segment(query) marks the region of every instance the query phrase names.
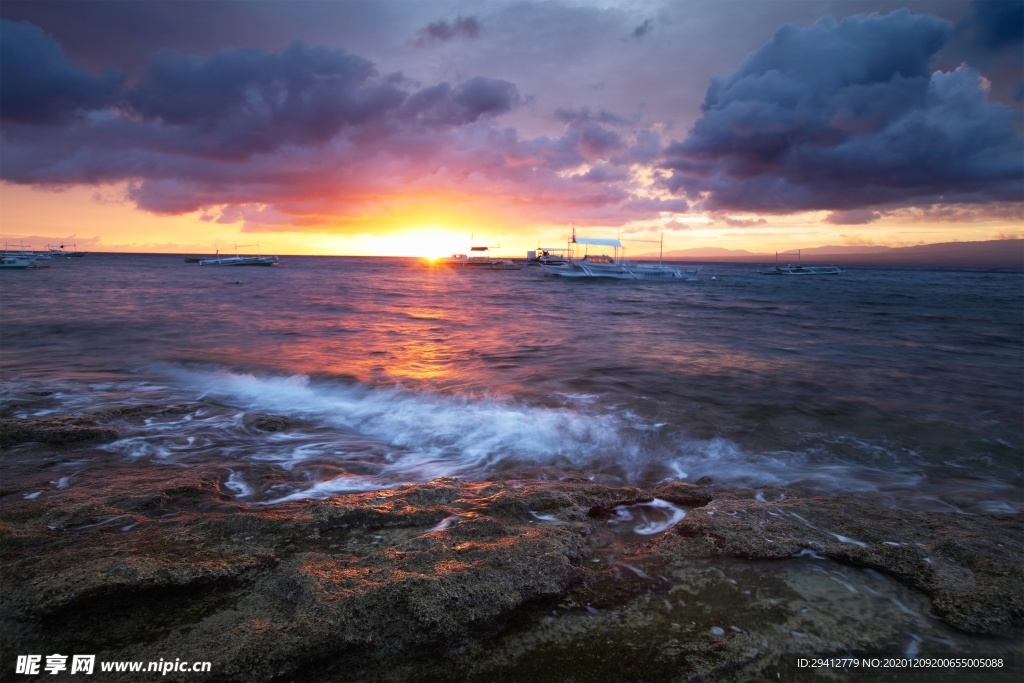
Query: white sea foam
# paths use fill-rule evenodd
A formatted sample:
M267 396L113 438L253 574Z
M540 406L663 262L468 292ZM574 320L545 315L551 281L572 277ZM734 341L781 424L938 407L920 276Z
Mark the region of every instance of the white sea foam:
M229 470L230 474L224 485L228 489L234 493L238 498L251 496L254 492L253 488L249 486L240 472Z
M309 499L324 499L336 494L370 491L387 488L393 484L369 477L350 476L345 476L328 480L316 482L307 488L296 490L286 491L284 494L263 502L267 504L273 504L291 501Z
M388 468L396 473L412 470L435 476L486 470L503 460L548 464L558 461L579 466L602 462L636 463L643 449L630 416L582 412L568 408L539 407L493 397L456 396L391 388L371 389L364 386L316 383L303 376L261 378L225 372L181 372L178 377L200 392L200 396L230 401L251 410L300 417L407 451ZM301 461L317 446L303 443L292 452L291 460Z
M640 522L632 527L632 532L641 535L652 535L664 532L674 526L685 517L685 510L667 501L656 498L651 501L627 505L616 506L614 510L615 516L609 519L609 523L615 525L631 522L638 518Z
M427 534L434 533L448 529L451 526L459 521L460 517L459 515L450 515L442 520L434 527L427 532Z
M595 395L563 395L559 406L538 405L497 396L452 394L313 379L303 375L271 376L164 366L161 371L185 400L210 400L212 408L150 421L140 433L103 447L133 457L165 460L219 458L229 467L257 461L275 465L293 473L293 481L257 494L240 487L236 495L285 500L326 497L340 492L372 490L448 476L483 478L500 469L523 464L578 468L591 475L647 484L674 479L695 480L707 475L722 485L761 487L800 485L825 492L874 491L890 485L914 486L917 476L885 473L851 464L838 465L801 451L752 453L726 438L696 439L688 437L681 427L644 419L622 406L604 405ZM304 421L288 431L256 434L242 419L250 412L275 414Z

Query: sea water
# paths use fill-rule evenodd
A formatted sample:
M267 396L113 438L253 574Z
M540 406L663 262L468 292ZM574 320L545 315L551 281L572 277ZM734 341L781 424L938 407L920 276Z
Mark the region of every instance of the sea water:
M417 259L287 256L278 267L204 267L170 255L91 254L39 270L1 272L0 383L8 417L76 414L111 406L201 403L200 410L120 425L122 439L101 446L113 462L222 466L226 489L243 502L262 504L384 488L446 476L483 480L524 464L573 469L600 481L652 485L666 480L711 478L721 487L787 486L822 494L887 491L894 505L974 513L1024 510L1024 273L946 269L851 268L841 275L806 277L765 276L752 264L706 264L697 282L578 281L545 276L539 268L476 272L428 265ZM292 418L285 430L267 432L248 426L252 413Z

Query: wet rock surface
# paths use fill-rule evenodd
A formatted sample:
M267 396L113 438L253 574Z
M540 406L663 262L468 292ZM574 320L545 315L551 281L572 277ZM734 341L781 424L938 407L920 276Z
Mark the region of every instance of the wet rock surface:
M3 597L0 601L0 659L6 668L19 653L92 653L103 661L181 659L213 662L209 677L188 673L187 680L739 680L801 677L786 660L789 655L886 651L903 645L897 624L882 628L866 614L887 609L933 615L957 632L983 635L1000 642L1018 643L1024 618L1024 549L1020 516L919 512L892 508L883 496L809 497L786 491L718 491L711 482L666 484L652 489L597 484L569 471L538 468L510 473L501 481L470 482L447 478L399 488L268 506L239 504L226 489L223 467L109 463L57 482L39 465L71 456L51 446L25 445L14 460L5 459L0 516ZM43 420L7 428L4 444L40 440L40 432L105 426ZM656 533L639 524L639 516L677 509L687 514ZM81 445L73 457L89 460L89 446ZM898 590L899 599L876 596Z
M90 441L96 442L116 440L119 432L113 427L99 425L96 421L86 418L56 418L31 420L14 418L0 418L0 446L6 446L29 442L37 442L58 445L72 444Z

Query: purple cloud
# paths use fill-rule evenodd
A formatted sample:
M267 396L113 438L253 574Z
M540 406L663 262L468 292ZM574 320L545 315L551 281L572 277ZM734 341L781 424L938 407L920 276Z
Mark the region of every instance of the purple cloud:
M418 32L414 44L418 47L423 48L445 43L461 38L472 40L478 38L481 32L482 28L478 20L474 17L458 17L453 24L443 21L433 22Z
M644 39L653 29L653 22L651 19L647 19L632 32L631 37L638 42Z
M100 78L72 65L59 45L36 26L27 23L0 20L0 61L3 65L0 81L0 119L8 122L42 124L59 124L90 111L106 108L116 102L125 79L124 75L112 69L107 69Z
M827 18L808 28L785 26L763 47L749 56L732 76L711 81L699 118L687 139L668 146L664 166L673 172L665 183L670 190L698 202L703 209L780 213L819 209L841 210L875 206L904 206L937 201L976 202L1021 200L1024 195L1024 160L1021 155L1022 141L1009 108L986 100L986 84L976 71L964 66L950 73L932 72L930 64L953 30L946 21L902 10L889 14L851 17L839 23Z
M956 32L958 37L973 44L978 50L993 52L1019 45L1024 42L1024 3L1017 0L972 0L969 12L956 24Z
M129 83L100 100L80 99L51 118L12 117L4 120L2 180L15 183L52 186L125 182L127 199L143 210L165 216L203 210L204 220L228 221L244 215L247 229L257 229L262 220L271 229L334 229L340 216L359 215L409 196L463 196L512 203L518 212L551 221L553 208L579 219L618 224L667 210L685 210L685 200L638 200L631 164L657 157L661 145L658 134L607 112L559 111L555 117L565 125L561 136L520 139L515 129L495 127L497 117L517 109L522 101L515 83L479 76L454 84L444 82L420 88L400 75L381 74L370 61L345 51L294 43L278 52L252 48L229 48L201 58L167 50L154 54ZM19 59L43 48L60 70L95 85L63 57L58 45L38 31L29 31L26 44L8 43ZM5 90L20 95L25 86L6 69L0 74ZM575 168L586 182L563 172Z
M402 106L401 115L409 120L432 125L461 125L474 122L482 118L496 116L510 111L519 104L520 98L516 86L508 81L480 77L476 77L456 87L444 83L426 88L410 96Z
M4 2L0 16L26 20L38 15L45 32L27 23L4 21L0 78L2 181L43 186L120 183L137 207L163 215L202 210L209 220L245 220L248 229L339 229L347 216L386 215L396 206L448 197L519 225L528 220L626 225L691 210L787 212L809 208L829 209L837 220L862 211L967 203L1021 196L1018 114L999 104L992 71L956 67L950 47L956 40L990 35L932 17L900 13L783 29L730 75L708 86L702 114L685 140L668 143L695 112L687 98L702 91L713 65L737 63L724 47L707 60L700 40L672 40L684 26L680 10L667 8L649 22L634 10L544 4L500 6L484 16L454 19L426 25L436 11L402 3L256 3L243 11L217 3L142 3L99 3L95 20L77 4ZM774 4L725 42L740 45L763 43L779 17L805 22L814 10ZM738 9L708 2L701 7L711 18L736 17ZM410 36L420 36L420 47L445 46L434 59L425 59ZM999 36L989 36L993 53L1012 53ZM552 78L544 70L553 63L574 78ZM238 23L209 20L233 12L239 13ZM973 23L983 23L985 7L978 7Z
M849 210L832 212L825 218L825 222L834 225L854 225L871 223L883 217L880 213L866 209L851 209Z
M278 54L254 49L223 50L205 60L168 52L154 55L136 87L126 94L129 111L144 122L159 122L163 131L187 131L193 140L202 141L199 152L213 157L245 158L253 154L267 152L285 144L307 144L325 141L347 126L361 126L397 110L407 96L393 77L381 77L369 61L340 50L307 47L297 42Z

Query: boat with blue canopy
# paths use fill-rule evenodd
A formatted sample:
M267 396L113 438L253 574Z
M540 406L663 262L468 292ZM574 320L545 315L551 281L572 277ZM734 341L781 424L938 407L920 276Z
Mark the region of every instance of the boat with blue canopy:
M606 278L630 280L659 281L695 281L700 268L683 268L664 265L660 252L658 264L627 261L621 257L625 249L620 239L577 237L574 228L569 243L570 257L559 263L541 263L544 272L551 275L570 278ZM612 256L606 253L592 254L587 250L590 246L612 248ZM583 256L578 256L581 246L584 252ZM663 245L663 239L658 243Z

